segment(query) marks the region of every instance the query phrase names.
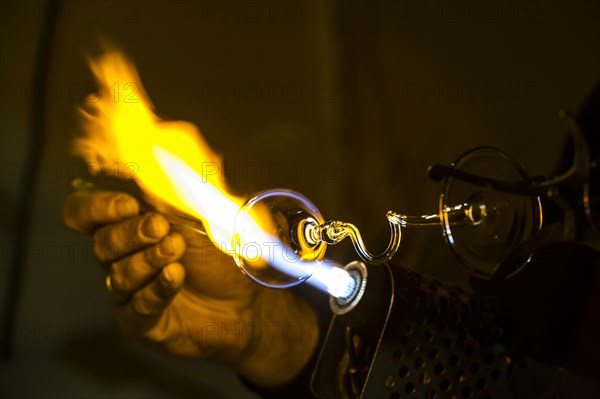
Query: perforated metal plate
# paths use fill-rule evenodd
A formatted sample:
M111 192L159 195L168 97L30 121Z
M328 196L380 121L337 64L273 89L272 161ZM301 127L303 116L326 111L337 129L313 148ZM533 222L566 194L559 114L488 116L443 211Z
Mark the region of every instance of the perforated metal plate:
M401 268L395 268L394 272L395 284L395 299L390 319L364 394L364 398L484 398L488 399L512 397L506 377L512 372L512 361L501 342L503 332L498 326L495 314L490 307L458 288L452 288Z

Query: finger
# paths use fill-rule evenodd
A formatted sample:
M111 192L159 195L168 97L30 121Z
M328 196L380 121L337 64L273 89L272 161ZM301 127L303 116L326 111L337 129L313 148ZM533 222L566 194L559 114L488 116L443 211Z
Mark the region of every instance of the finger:
M119 192L103 191L95 192L76 192L69 195L66 200L63 210L63 221L67 227L77 232L84 233L90 233L100 224L112 223L120 221L135 215L139 213L139 205L136 199L128 194Z
M137 335L144 333L154 325L179 291L183 284L185 276L185 271L183 267L180 263L171 263L163 268L161 272L146 286L134 294L129 302L121 307L120 312L120 320L123 328L128 332Z
M169 233L170 227L169 223L165 217L158 213L154 212L151 212L126 220L122 222L101 227L94 233L94 250L97 258L102 262L106 262L113 261L140 250L158 242Z
M128 296L151 281L156 274L166 265L178 261L185 251L186 246L183 236L178 233L173 232L166 236L157 244L143 251L136 252L132 255L112 263L110 267L109 274L111 278L111 284L113 291L123 296Z
M111 275L107 274L105 279L105 283L109 298L109 302L115 305L120 305L126 303L129 299L129 295L120 293L114 290L112 282Z

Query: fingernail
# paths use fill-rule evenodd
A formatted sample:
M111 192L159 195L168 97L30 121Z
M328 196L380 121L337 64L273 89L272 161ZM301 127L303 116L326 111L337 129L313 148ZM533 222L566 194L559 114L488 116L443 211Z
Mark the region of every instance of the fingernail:
M163 218L156 214L149 214L143 222L142 227L142 231L147 237L154 238L159 238L165 235L168 231L168 224Z
M167 283L171 283L173 281L172 277L169 272L168 270L168 266L166 267L164 267L162 271L163 280Z
M159 251L162 256L172 256L174 253L174 247L172 238L169 236L167 236L160 242L159 247Z
M115 205L116 211L118 215L122 217L133 216L139 212L139 208L137 202L131 197L124 196L116 199Z

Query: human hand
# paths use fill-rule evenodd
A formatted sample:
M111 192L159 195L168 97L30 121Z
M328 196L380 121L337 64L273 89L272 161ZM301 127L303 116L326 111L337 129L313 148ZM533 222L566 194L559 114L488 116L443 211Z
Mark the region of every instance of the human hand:
M157 212L140 213L140 206L133 196L123 193L103 191L89 192L82 191L71 194L66 201L64 211L64 222L72 230L93 235L96 257L106 266L108 294L115 307L119 324L125 333L146 338L162 345L171 352L182 355L225 361L256 385L271 386L280 385L293 377L309 359L317 339L317 321L313 311L305 302L288 291L265 289L253 283L239 271L230 257L220 251L204 236L186 229L174 229L163 215ZM256 327L288 325L294 323L302 333L299 342L289 342L282 334L256 335Z

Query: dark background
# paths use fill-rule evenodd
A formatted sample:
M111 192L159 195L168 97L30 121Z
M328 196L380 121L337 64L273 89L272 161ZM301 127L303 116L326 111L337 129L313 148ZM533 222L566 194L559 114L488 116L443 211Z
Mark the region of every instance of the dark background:
M74 112L94 83L83 56L99 54L99 35L118 45L132 58L159 113L165 117L190 121L199 126L211 146L225 157L230 185L238 192L249 194L265 188L284 187L301 191L315 202L325 217L355 222L373 247L386 245L385 211L392 209L408 213L435 213L440 186L425 179L426 166L436 161L448 163L470 147L494 145L512 154L532 175L550 175L558 163L566 132L556 116L561 109L577 110L600 77L600 7L597 1L348 1L64 1L54 22L53 50L47 58L47 89L42 98L46 115L32 115L32 103L39 94L33 86L34 63L47 1L1 1L1 54L0 129L2 224L0 246L2 315L17 305L12 356L0 365L0 397L148 398L153 397L248 397L252 396L223 365L171 358L120 337L104 292L102 271L90 254L89 240L68 231L61 224L61 208L72 178L84 173L80 163L67 155L67 145L78 128ZM406 232L397 261L413 269L461 284L466 276L436 231ZM22 178L31 180L34 196L19 303L7 302L8 272L16 244L14 232L19 185ZM28 143L44 137L40 170L31 172L24 159ZM31 134L41 117L46 124Z

